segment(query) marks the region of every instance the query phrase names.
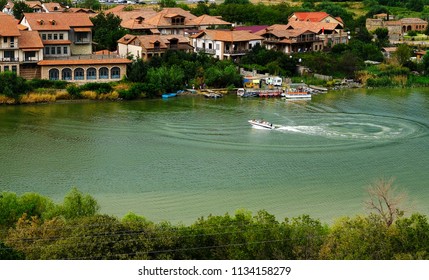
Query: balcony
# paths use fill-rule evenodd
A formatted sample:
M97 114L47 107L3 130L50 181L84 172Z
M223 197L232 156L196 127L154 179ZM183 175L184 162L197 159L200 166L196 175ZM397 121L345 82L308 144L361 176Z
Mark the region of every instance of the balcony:
M36 57L25 57L23 61L22 62L22 63L26 64L35 63L36 63L40 60Z
M17 62L20 60L16 57L3 57L5 58L0 58L0 62Z
M250 50L251 49L238 49L236 50L226 50L225 49L224 54L235 55L243 55L247 54Z
M210 49L206 48L196 47L196 51L199 52L200 52L200 51L205 53L212 54L214 55L216 52L216 50L214 49Z
M91 42L92 41L88 38L77 38L74 42L75 45L79 45L90 44Z

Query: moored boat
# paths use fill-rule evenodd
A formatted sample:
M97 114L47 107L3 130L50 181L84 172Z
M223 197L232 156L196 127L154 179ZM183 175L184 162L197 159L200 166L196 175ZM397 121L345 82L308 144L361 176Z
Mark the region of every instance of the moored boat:
M288 90L282 94L282 97L284 97L287 99L311 99L311 95L312 96L308 91L300 90Z

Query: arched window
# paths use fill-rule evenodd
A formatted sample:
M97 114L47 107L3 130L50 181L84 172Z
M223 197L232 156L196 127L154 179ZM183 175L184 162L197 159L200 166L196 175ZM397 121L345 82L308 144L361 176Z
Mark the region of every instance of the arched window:
M62 77L61 75L62 80L71 80L72 78L72 72L70 68L66 68L62 70Z
M118 67L113 67L111 70L111 78L114 79L119 79L120 77L120 68Z
M107 67L103 67L99 69L99 79L108 79L109 77L109 71Z
M51 69L49 71L49 80L58 80L59 78L59 70L55 68Z
M84 70L81 68L76 68L74 71L74 79L77 80L83 80L84 78Z
M92 67L90 68L88 68L87 71L87 80L92 80L96 79L96 69Z

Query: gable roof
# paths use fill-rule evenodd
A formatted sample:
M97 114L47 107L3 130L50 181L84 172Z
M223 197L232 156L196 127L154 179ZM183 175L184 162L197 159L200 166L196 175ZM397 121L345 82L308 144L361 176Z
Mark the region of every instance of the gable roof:
M155 47L155 43L158 42L160 46L156 46L162 49L167 49L169 44L171 40L177 40L179 45L183 48L192 49L192 47L189 42L189 39L181 35L176 34L166 35L161 35L157 34L151 35L133 35L127 34L117 41L119 43L128 45L129 44L136 45L140 46L145 49L152 49Z
M19 42L19 48L22 49L42 49L44 46L40 37L37 31L20 31L21 37L20 35Z
M330 15L325 12L321 11L322 12L296 12L292 14L290 18L294 16L295 16L297 20L302 21L319 22L321 21Z
M219 25L232 25L231 23L223 20L219 17L215 16L212 16L204 14L191 20L190 23L191 24L198 26L202 26Z
M43 6L48 12L62 12L66 10L65 8L58 3L52 2L46 2L48 3L44 3Z
M2 13L0 13L0 23L1 21L0 28L0 36L4 36L2 37L9 36L19 36L21 35L18 28L17 23L17 21L13 18L15 17Z
M332 22L308 22L294 21L290 21L286 26L286 28L291 29L307 29L317 33L321 33L323 31L321 30L327 31L342 30L343 26L340 24Z
M190 37L194 38L198 38L201 37L205 35L209 38L216 41L233 42L247 41L258 40L263 40L264 38L258 35L249 32L244 30L205 30L201 32Z
M42 31L56 30L60 31L69 30L75 27L92 27L93 25L90 19L88 14L84 13L24 13L24 15L20 22L22 25L26 21L30 27L31 30Z

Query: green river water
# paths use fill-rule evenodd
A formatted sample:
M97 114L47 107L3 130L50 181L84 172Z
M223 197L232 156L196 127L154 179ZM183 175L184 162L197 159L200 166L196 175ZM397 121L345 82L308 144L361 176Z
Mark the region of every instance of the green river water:
M200 96L183 96L166 100L149 100L125 102L72 102L34 105L0 106L0 191L37 192L50 197L59 203L72 186L95 197L101 206L101 212L121 217L130 211L156 222L166 220L176 223L192 223L200 216L231 214L243 207L254 212L263 208L280 219L306 214L329 223L342 216L353 216L367 213L364 204L367 186L376 179L395 177L397 186L408 194L407 210L429 214L429 89L396 89L370 90L360 89L334 92L316 96L310 101L287 101L280 99L242 99L234 95L218 99L206 99ZM263 118L281 127L275 130L253 129L246 121L254 118Z

